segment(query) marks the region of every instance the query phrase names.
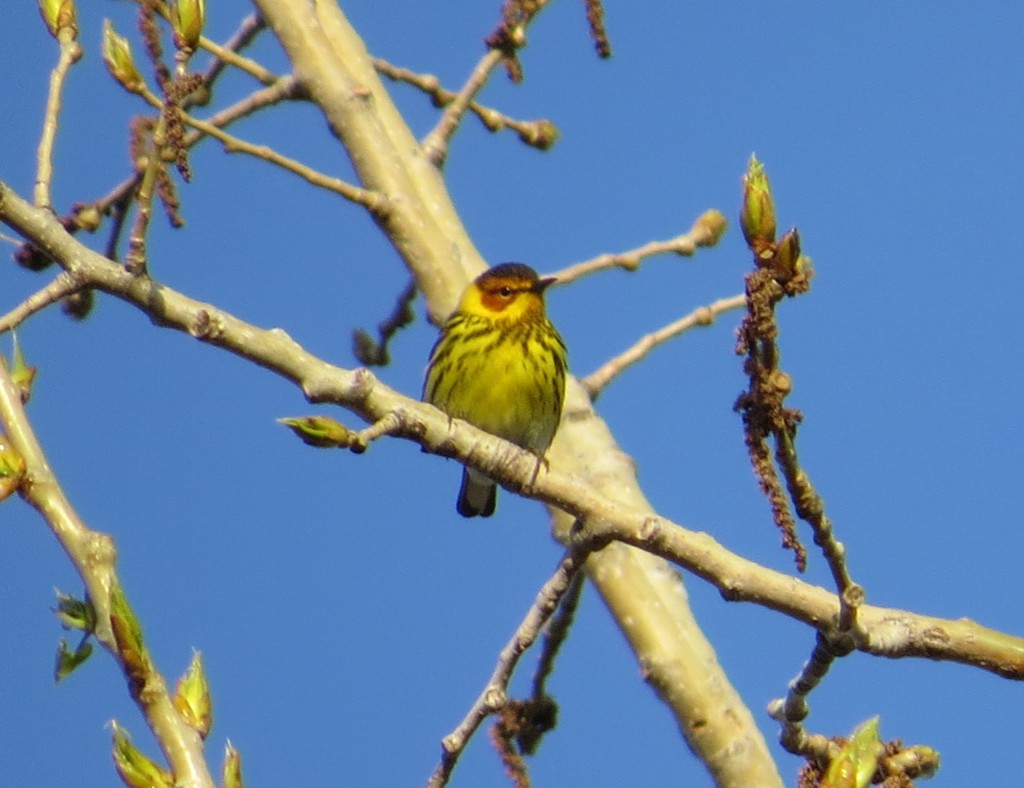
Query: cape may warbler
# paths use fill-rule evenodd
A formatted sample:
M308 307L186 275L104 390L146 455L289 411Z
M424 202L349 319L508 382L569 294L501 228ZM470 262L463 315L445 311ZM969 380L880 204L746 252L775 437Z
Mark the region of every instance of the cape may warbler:
M538 463L549 446L560 421L567 363L566 347L545 313L543 291L555 280L539 278L535 270L521 263L503 263L486 271L468 286L456 311L448 318L432 351L424 385L423 399L451 415L538 454ZM475 470L464 468L456 509L463 517L490 516L495 511L496 483Z

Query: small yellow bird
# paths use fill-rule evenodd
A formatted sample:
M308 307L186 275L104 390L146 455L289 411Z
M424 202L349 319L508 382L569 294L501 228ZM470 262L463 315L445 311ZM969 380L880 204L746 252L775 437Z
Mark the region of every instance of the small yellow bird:
M538 454L538 463L551 442L560 421L568 356L562 339L545 314L543 292L555 279L541 279L531 267L520 263L503 263L486 271L467 287L455 312L448 318L430 356L422 398L451 415ZM496 502L496 485L491 479L472 469L464 468L456 509L464 517L493 515Z

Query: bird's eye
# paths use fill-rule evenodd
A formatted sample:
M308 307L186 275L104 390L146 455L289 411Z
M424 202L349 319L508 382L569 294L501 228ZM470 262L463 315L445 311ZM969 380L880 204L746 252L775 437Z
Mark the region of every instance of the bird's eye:
M511 296L513 291L511 287L507 286L500 287L499 293L501 296L506 298Z

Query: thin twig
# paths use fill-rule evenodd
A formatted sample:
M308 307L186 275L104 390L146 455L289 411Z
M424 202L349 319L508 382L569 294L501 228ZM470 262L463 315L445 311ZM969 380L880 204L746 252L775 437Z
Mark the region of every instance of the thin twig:
M421 149L425 158L440 169L446 159L449 141L460 125L463 117L472 100L487 81L493 71L504 59L504 55L497 49L491 49L481 59L463 86L448 105L435 127L421 142Z
M215 82L226 65L235 65L242 68L238 60L232 63L227 60L223 53L230 53L238 57L238 53L249 45L261 31L266 30L266 24L261 15L254 13L243 19L235 33L219 49L219 53L214 51L208 39L200 37L200 46L214 53L214 57L203 74L205 84L210 85ZM263 74L258 76L254 74L263 84L273 84L262 79ZM247 64L254 62L246 60Z
M69 70L82 57L82 50L77 41L77 32L73 25L65 25L58 30L57 35L60 46L58 62L51 74L43 126L37 153L37 175L35 183L34 200L38 207L52 210L50 189L53 176L53 151L58 125L58 118L61 107L63 86Z
M864 600L864 589L853 580L846 560L845 549L836 536L822 499L799 460L796 445L796 435L803 416L798 410L786 406L785 402L792 389L792 379L781 369L776 308L783 298L796 296L808 291L813 272L809 260L799 254L799 235L794 227L777 243L772 235L749 244L755 253L755 268L745 276L747 312L739 328L736 352L745 357L743 368L748 377L748 388L738 397L735 408L743 418L744 437L755 473L772 509L773 518L782 532L784 546L794 549L798 571L805 571L807 550L800 541L790 509L810 526L835 582L840 604L839 625L843 632L854 629L858 610ZM779 477L780 472L786 486L784 492Z
M161 112L149 137L144 143L146 152L142 167L141 177L135 197L136 207L135 218L128 239L128 248L125 258L125 270L140 277L146 274L147 264L147 235L152 212L152 205L159 169L163 167L161 159L165 140L166 124L166 114Z
M695 327L706 327L712 325L718 316L726 312L743 307L746 302L743 293L731 297L720 299L708 305L699 307L678 320L644 336L624 352L606 362L599 368L579 381L592 400L596 399L610 382L629 367L641 360L657 346Z
M847 645L840 649L833 645L819 631L811 655L797 676L789 684L785 699L777 699L769 705L769 713L782 727L780 742L788 752L809 755L813 753L828 759L829 747L836 747L828 738L821 735L809 735L802 723L809 713L807 697L819 684L837 658L847 655L853 648L853 641L846 637Z
M486 716L503 708L507 701L508 682L520 658L539 636L544 625L558 607L560 601L571 586L573 577L582 569L586 557L567 550L553 574L540 590L535 601L512 637L502 650L495 668L487 684L462 721L442 742L442 759L427 783L428 788L439 788L446 785L461 753Z
M790 753L804 757L815 769L825 770L836 757L842 757L844 741L818 733L809 733L803 724L810 712L807 698L826 676L835 660L848 655L855 647L855 639L840 630L831 635L819 631L811 654L796 677L789 682L786 696L769 702L768 714L781 725L780 744ZM905 777L928 776L938 768L935 750L925 746L905 746L899 741L892 741L883 747L879 740L875 768L885 777L892 775ZM904 780L898 780L895 785L908 785Z
M591 259L568 267L549 275L556 278L558 285L566 284L591 273L609 268L617 267L634 272L645 258L662 254L673 253L684 256L692 256L698 248L714 246L721 237L728 225L723 215L715 210L709 210L700 216L686 233L665 241L652 241L635 249L616 254L606 253Z
M238 54L236 50L248 44L254 35L265 27L265 23L258 14L254 14L244 20L239 28L229 41L222 45L217 42L202 36L199 40L199 47L210 52L218 59L248 74L265 85L269 85L278 80L276 75L255 61ZM167 4L153 0L145 0L166 20L170 21L170 14Z
M356 453L361 453L372 442L382 437L398 433L404 426L402 416L396 412L391 412L356 434L355 441L356 447L352 450Z
M211 116L205 122L213 126L224 127L257 111L285 100L295 99L299 93L296 80L290 76L285 76L270 86L262 88ZM141 177L140 173L134 172L124 180L112 188L108 193L91 204L102 216L117 211L115 218L123 222L127 211L127 207L137 188ZM192 128L185 136L184 145L190 148L208 136L205 132ZM111 239L108 243L107 256L115 260L116 243L120 230L111 233Z
M212 115L203 122L219 128L223 128L258 111L284 101L296 100L302 94L297 81L293 76L289 75L280 78L272 84L257 90L246 97ZM185 145L191 147L204 138L206 133L194 127L186 134Z
M585 583L584 573L577 573L572 577L569 588L563 596L556 613L544 628L541 651L532 681L532 691L529 699L511 701L495 725L507 734L512 734L522 754L532 755L536 752L544 735L557 724L558 708L556 701L547 691L547 682L553 672L557 656L566 641L574 619Z
M444 165L450 140L460 125L466 111L495 68L505 61L511 75L520 73L520 67L514 51L525 43L525 29L549 0L533 0L529 4L506 0L503 10L503 18L496 29L484 40L489 48L460 90L456 93L432 131L422 140L421 149L425 158L439 168Z
M546 683L553 671L555 660L570 631L585 584L584 574L575 574L570 586L562 600L557 612L545 630L541 653L532 683L532 696L535 701L547 696Z
M226 46L201 36L199 43L200 47L207 50L225 63L243 71L265 85L271 85L279 79L278 75L267 69L255 61L238 54Z
M845 547L836 537L831 519L826 514L823 500L799 462L795 444L795 435L789 432L779 432L775 434L776 446L775 458L787 483L787 488L797 514L810 525L814 533L814 541L821 549L831 573L840 598L840 612L838 624L840 631L848 631L855 626L858 608L863 604L865 597L864 588L853 580L846 557Z
M361 328L353 331L353 351L360 363L370 366L385 366L390 363L389 342L398 330L412 323L415 317L412 307L412 303L416 296L417 290L415 279L410 279L409 283L401 291L391 312L386 319L380 322L377 327L378 339L371 337L368 332Z
M105 255L110 259L115 261L119 259L117 252L123 230L128 216L132 193L128 191L121 201L111 204L107 211L113 213L113 219L105 249Z
M475 101L470 101L466 108L477 116L488 130L496 133L508 128L515 131L523 142L541 150L548 150L557 139L558 133L556 128L550 120L544 119L529 121L517 120ZM377 72L394 81L410 84L427 94L434 105L439 108L450 106L456 99L458 94L443 87L437 76L430 74L422 74L394 65L383 59L374 57L372 62Z
M66 271L61 271L49 284L31 295L6 314L0 317L0 333L4 333L17 327L32 315L70 295L82 289L83 285Z
M181 111L181 118L185 124L220 141L227 152L241 152L276 165L303 178L313 185L335 192L355 203L364 206L377 216L383 215L386 211L386 200L380 193L358 187L340 179L325 175L304 164L279 153L268 146L254 145L226 132L209 122L195 118L187 113ZM163 103L157 96L147 89L143 89L141 94L153 107L162 108Z

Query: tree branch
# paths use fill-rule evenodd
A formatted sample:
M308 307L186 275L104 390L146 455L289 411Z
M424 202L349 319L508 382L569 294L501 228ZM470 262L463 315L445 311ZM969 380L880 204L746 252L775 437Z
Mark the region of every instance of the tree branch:
M485 267L452 204L439 170L423 156L416 140L382 84L366 48L335 2L296 0L254 0L284 48L303 91L322 110L330 126L346 148L363 186L386 195L392 210L380 226L415 277L435 322L447 317L468 282ZM690 611L681 578L661 560L640 551L620 546L590 555L587 566L588 574L644 668L644 676L672 712L686 740L722 787L781 786L782 782L763 737L751 713L716 660L714 651ZM633 465L615 443L605 423L599 418L581 387L572 382L568 385L565 417L548 455L553 465L574 477L589 481L607 497L638 511L652 511L637 482ZM563 540L571 527L571 518L555 516L555 536Z
M439 788L446 785L457 761L469 740L487 716L500 711L508 701L508 685L514 670L520 658L538 638L545 624L558 607L561 600L570 588L574 579L582 567L582 557L570 551L563 556L554 574L541 588L533 605L500 654L498 662L487 684L461 723L442 742L442 760L427 783L428 788Z
M179 111L182 121L204 135L212 137L221 142L227 152L241 152L275 165L301 177L311 184L336 193L355 203L362 205L376 215L386 211L386 205L379 195L371 191L357 187L340 179L323 174L296 160L279 153L268 146L252 144L224 131L212 123L195 118L184 111ZM164 104L157 96L147 89L143 89L140 94L153 107L163 110Z
M492 108L484 106L475 101L470 101L466 108L476 114L488 131L497 132L507 128L515 131L523 142L541 150L548 150L558 138L557 127L550 121L545 119L526 121L514 119ZM452 104L459 95L444 88L434 74L420 74L392 64L380 58L373 58L373 63L378 72L393 81L410 84L427 94L435 106L443 108Z
M603 390L612 380L631 366L644 358L657 346L695 327L711 326L718 316L728 311L740 308L745 305L745 296L741 294L732 297L721 299L696 309L687 315L672 323L644 336L624 352L608 361L595 371L580 380L581 384L592 400L596 399Z
M725 232L727 225L725 217L718 210L710 210L699 216L687 233L665 241L652 241L638 248L625 252L612 254L606 253L591 259L568 267L550 275L557 279L559 285L568 283L589 274L609 268L617 267L634 272L645 258L661 254L672 253L684 256L692 256L698 248L714 246Z
M176 784L188 788L215 788L205 762L202 741L197 732L187 725L175 707L163 677L156 669L141 643L133 644L133 654L127 654L125 642L114 625L113 597L121 593L115 569L116 552L112 539L107 535L89 529L68 501L39 444L22 405L20 391L11 379L4 361L0 357L0 420L13 446L25 462L26 474L20 488L22 496L46 521L85 583L89 600L96 612L95 636L117 660L128 680L132 695L161 748L176 778Z
M35 204L42 208L52 209L50 187L53 175L53 149L58 128L58 118L61 106L63 85L70 69L82 56L82 50L77 40L77 30L73 23L60 26L55 35L60 45L58 62L51 74L42 132L37 155L37 175L35 185Z
M25 320L50 305L59 301L65 297L81 290L83 286L66 272L62 270L48 285L34 293L6 314L0 317L0 334L16 328Z
M621 552L661 557L715 585L726 600L753 602L828 633L836 626L840 605L835 593L758 564L729 551L707 534L693 531L647 510L607 495L561 461L562 452L555 452L550 464L537 472L535 455L385 386L366 369L348 370L329 364L308 352L279 329L263 330L208 304L202 303L148 278L137 277L78 242L49 212L35 209L0 180L0 219L26 237L83 282L132 304L158 325L178 330L247 359L299 385L310 401L336 403L372 423L388 417L392 434L418 443L428 452L456 459L477 469L516 494L547 503L585 527L567 528L561 538L570 546L610 542L588 558L588 571L599 591L606 593L593 559ZM859 610L856 629L851 634L859 651L892 658L922 657L971 665L1011 679L1024 680L1024 638L992 630L967 619L950 620L864 604ZM582 390L577 386L577 397L569 407L587 406ZM641 586L628 589L634 596L646 593Z

